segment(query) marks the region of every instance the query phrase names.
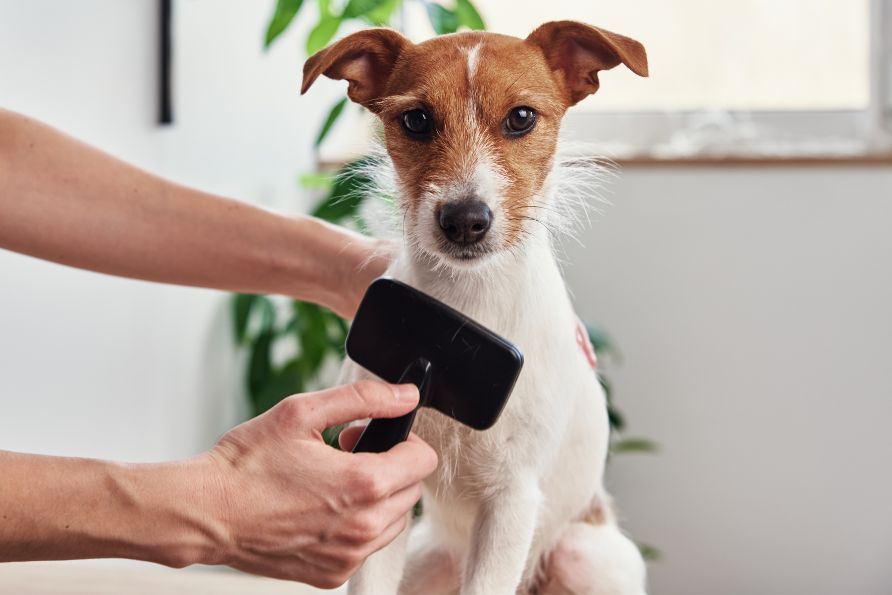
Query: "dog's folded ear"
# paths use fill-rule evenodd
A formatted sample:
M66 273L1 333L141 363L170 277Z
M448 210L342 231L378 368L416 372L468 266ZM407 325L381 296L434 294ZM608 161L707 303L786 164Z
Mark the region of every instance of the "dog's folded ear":
M387 82L400 54L411 42L396 31L383 28L373 28L353 34L316 53L307 60L304 66L301 94L305 93L321 74L334 80L348 80L348 96L352 100L376 112L375 101L383 95Z
M646 51L642 44L630 38L598 28L574 21L555 21L543 24L529 35L526 41L540 47L549 65L557 74L564 89L568 106L575 104L587 96L596 92L599 87L598 71L611 69L621 63L640 76L648 77L648 69Z

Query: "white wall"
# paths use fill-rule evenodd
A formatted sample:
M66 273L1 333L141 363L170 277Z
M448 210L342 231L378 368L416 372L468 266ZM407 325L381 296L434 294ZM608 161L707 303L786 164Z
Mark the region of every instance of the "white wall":
M573 265L567 271L582 316L608 327L623 350L624 363L607 368L634 433L657 439L663 448L658 456L626 456L613 460L609 480L634 537L660 546L666 558L652 567L654 593L879 593L892 591L892 480L889 473L892 367L888 363L892 333L892 273L889 266L892 170L828 169L631 169L613 186L615 206L584 235L585 250L568 246ZM339 86L325 81L307 97L297 98L302 34L294 30L266 55L258 48L273 1L193 0L177 2L177 125L168 131L155 128L155 0L0 0L0 105L33 115L151 170L206 189L293 211L305 203L294 181L311 163L309 122L317 122ZM0 448L132 460L156 460L196 453L238 417L239 365L231 349L223 294L109 278L0 251Z
M613 460L609 480L629 530L637 539L660 546L666 558L651 568L655 593L850 594L892 593L892 475L889 471L892 448L892 266L892 171L853 168L628 170L615 187L614 207L584 235L585 250L570 245L568 276L582 317L605 324L621 347L624 363L606 368L630 424L629 433L654 438L663 448L657 456L624 455Z
M175 127L157 127L157 2L153 0L81 0L0 0L0 105L31 115L149 170L201 188L287 210L301 210L306 202L296 183L299 174L312 169L311 140L324 111L339 93L336 83L324 82L303 99L298 94L303 59L302 40L312 19L304 18L266 54L260 44L275 1L195 0L175 3ZM0 403L0 448L140 460L155 460L194 453L212 443L215 436L238 418L239 371L230 348L224 294L115 279L0 252Z

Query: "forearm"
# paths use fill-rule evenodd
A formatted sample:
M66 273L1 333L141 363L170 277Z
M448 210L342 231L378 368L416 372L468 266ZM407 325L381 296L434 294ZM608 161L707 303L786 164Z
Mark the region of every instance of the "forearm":
M224 530L209 512L221 492L214 483L210 460L196 459L175 463L144 465L126 465L94 460L19 454L0 451L0 561L51 560L116 557L150 561L178 567L197 562L220 563L225 539Z
M345 280L355 275L369 251L366 238L306 217L284 217L246 204L176 185L127 164L24 116L0 109L0 247L68 265L116 275L163 282L247 292L285 294L331 306Z

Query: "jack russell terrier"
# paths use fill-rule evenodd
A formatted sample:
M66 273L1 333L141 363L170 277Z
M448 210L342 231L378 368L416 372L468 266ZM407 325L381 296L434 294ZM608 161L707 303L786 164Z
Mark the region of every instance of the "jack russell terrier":
M556 157L560 124L567 109L599 89L598 72L623 64L640 76L648 76L644 46L630 38L577 22L561 21L543 24L524 39L484 32L462 32L416 44L391 29L368 29L349 36L310 57L304 66L302 94L321 76L349 81L348 96L378 116L396 185L404 242L387 274L438 298L518 345L527 360L513 394L496 426L478 433L433 410L420 411L414 430L440 454L439 470L424 483L424 513L418 525L369 558L348 586L353 595L425 594L500 595L530 594L639 595L645 591L645 566L635 545L619 530L602 480L610 435L604 394L592 369L593 359L577 332L577 320L555 257L551 230L561 226L561 163ZM369 374L347 361L343 381L356 381Z

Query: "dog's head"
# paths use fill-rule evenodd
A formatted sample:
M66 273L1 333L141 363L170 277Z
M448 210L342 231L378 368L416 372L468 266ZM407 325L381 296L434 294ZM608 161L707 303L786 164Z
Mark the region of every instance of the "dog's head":
M560 123L566 109L599 89L598 72L623 64L642 77L647 75L647 58L642 44L623 36L574 21L545 23L524 39L490 33L472 32L447 35L417 45L391 29L372 29L353 34L310 57L304 67L303 94L320 75L349 81L348 97L375 113L383 123L386 148L394 164L405 214L407 236L415 248L452 268L474 268L490 254L511 250L519 243L530 222L543 217L542 191L553 163Z

